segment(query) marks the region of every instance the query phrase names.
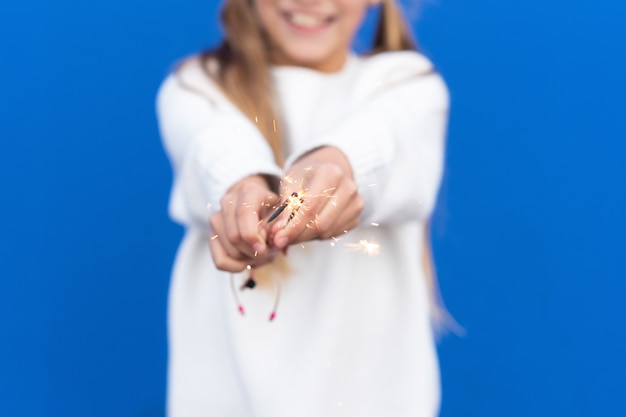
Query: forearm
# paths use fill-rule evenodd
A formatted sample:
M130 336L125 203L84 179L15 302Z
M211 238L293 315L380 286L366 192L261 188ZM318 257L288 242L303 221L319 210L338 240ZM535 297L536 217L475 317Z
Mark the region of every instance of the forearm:
M383 223L398 223L428 217L434 203L442 172L448 106L445 86L438 75L433 74L412 80L398 88L392 89L369 101L307 146L311 147L330 146L339 149L347 158L360 194L366 200L362 220ZM288 161L296 160L300 157L297 151ZM306 154L307 150L302 148L299 154Z
M265 140L256 127L243 115L227 103L222 106L212 103L199 94L184 90L172 75L163 85L159 93L157 110L160 130L167 153L172 163L174 182L170 203L170 213L174 219L188 226L208 227L208 204L215 211L220 209L220 200L233 185L244 178L257 174L264 174L270 177L279 177L280 169L274 161L273 153Z

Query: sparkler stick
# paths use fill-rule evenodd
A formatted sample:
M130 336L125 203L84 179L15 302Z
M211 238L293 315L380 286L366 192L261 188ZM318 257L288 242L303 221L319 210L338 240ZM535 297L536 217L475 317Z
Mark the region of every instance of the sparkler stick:
M284 211L288 204L288 200L284 200L286 201L275 211L272 214L268 219L267 222L269 223L276 219L280 214Z
M298 191L291 193L275 210L269 217L266 222L268 224L274 221L286 210L290 213L283 226L287 226L296 216L302 207L308 209L304 204L304 198L305 192L303 188ZM275 276L273 276L275 287L275 297L273 307L269 317L270 322L276 318L277 310L281 296L281 281ZM234 282L235 279L234 274L231 274L231 289L233 293L233 297L237 304L238 311L243 315L245 309L239 299L236 286ZM240 285L239 290L242 291L247 288L251 289L255 287L256 283L253 276L253 269L249 266L250 273L249 277ZM334 188L325 190L318 196L331 197L328 193L334 190ZM293 184L295 181L285 176L286 181ZM317 215L315 221L311 221L314 225L317 220ZM286 247L282 250L286 253ZM314 198L319 195L313 195Z
M295 215L295 213L299 207L299 203L300 205L303 201L303 197L298 200L299 195L298 192L293 192L290 197L287 198L272 214L267 221L269 223L276 219L287 207L292 206L292 211L287 222L289 222Z

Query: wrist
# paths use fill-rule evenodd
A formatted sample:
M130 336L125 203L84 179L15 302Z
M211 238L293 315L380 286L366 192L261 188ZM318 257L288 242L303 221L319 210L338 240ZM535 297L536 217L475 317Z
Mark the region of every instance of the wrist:
M264 188L274 193L276 193L279 187L279 179L275 176L263 174L255 174L244 178L237 183L233 188L240 186L247 186L249 185Z
M321 163L330 163L338 166L343 171L345 175L353 179L353 174L352 167L346 155L338 148L330 145L319 147L314 149L302 156L294 165L297 165L301 163L305 165L313 165Z

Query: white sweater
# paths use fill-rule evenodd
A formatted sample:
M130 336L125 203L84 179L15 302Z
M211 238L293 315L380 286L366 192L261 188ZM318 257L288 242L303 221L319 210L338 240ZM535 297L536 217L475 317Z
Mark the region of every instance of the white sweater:
M215 269L209 251L208 202L213 210L219 209L220 196L238 180L255 173L281 175L269 147L255 126L227 101L194 61L166 79L158 94L158 114L163 141L175 172L169 209L173 219L187 227L173 270L169 304L169 342L168 413L169 417L232 416L243 417L434 416L439 409L439 373L429 316L429 301L421 259L423 228L432 211L441 177L448 104L447 89L426 58L414 52L395 52L364 58L351 55L342 70L330 75L299 67L275 67L272 71L281 110L281 125L286 143L287 166L304 152L320 145L336 145L347 155L366 205L360 226L335 241L317 241L291 247L286 258L292 273L282 279L281 303L274 322L267 321L276 295L271 284L238 293L247 312L241 317L229 288L229 274ZM380 243L380 254L371 256L347 247L364 239Z

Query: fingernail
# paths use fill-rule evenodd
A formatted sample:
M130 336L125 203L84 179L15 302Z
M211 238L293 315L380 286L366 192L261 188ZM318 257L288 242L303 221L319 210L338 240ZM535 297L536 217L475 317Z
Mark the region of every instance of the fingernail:
M258 254L263 253L265 250L265 245L262 243L259 242L253 245L253 249L257 255Z

